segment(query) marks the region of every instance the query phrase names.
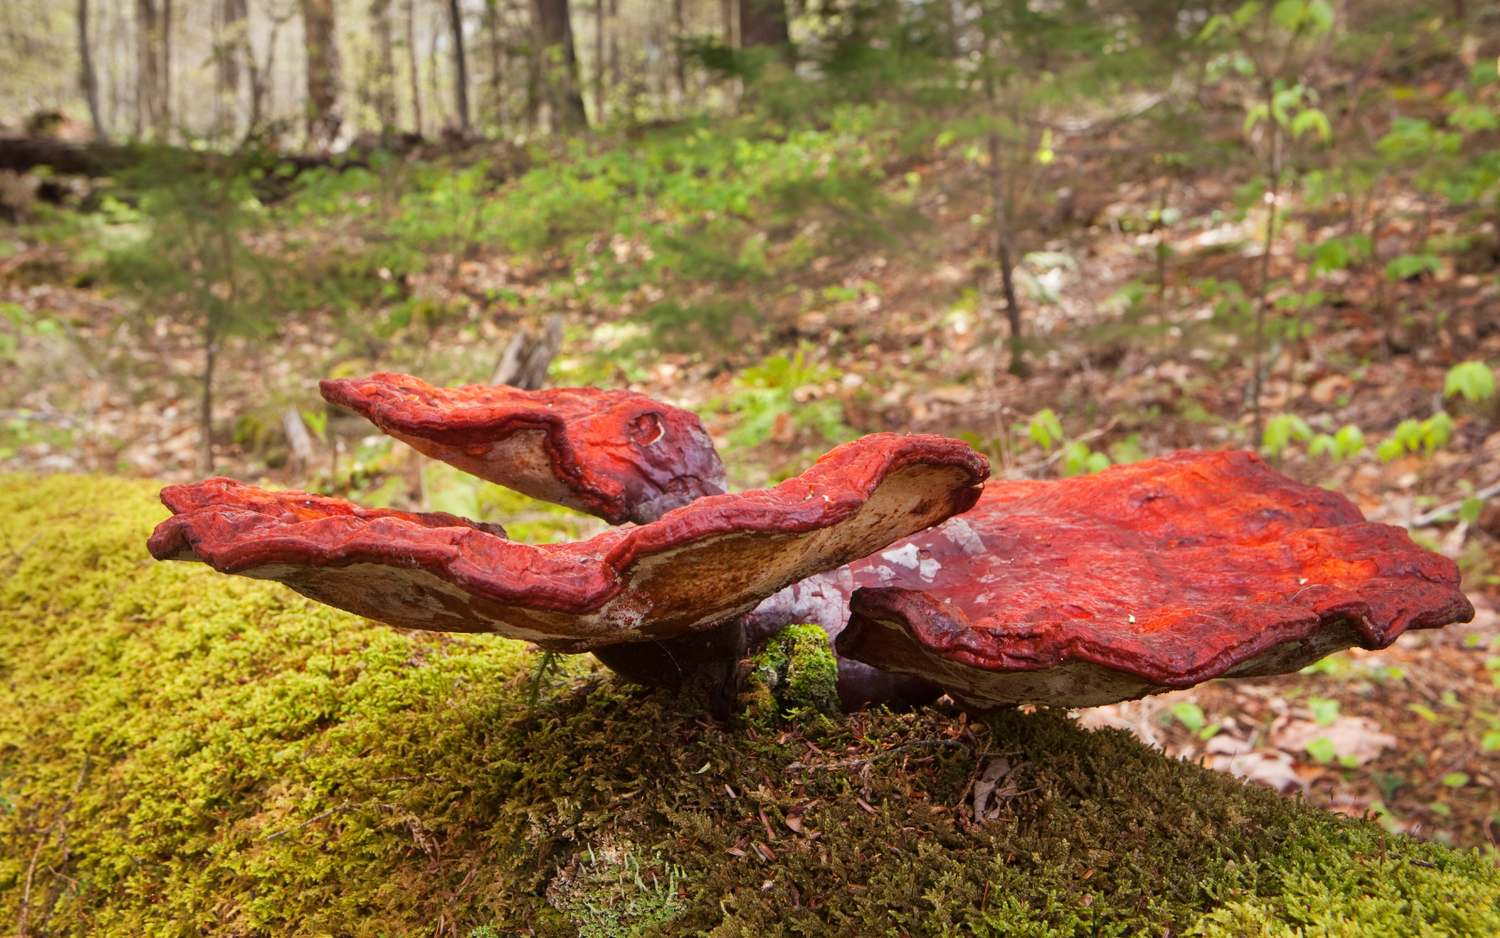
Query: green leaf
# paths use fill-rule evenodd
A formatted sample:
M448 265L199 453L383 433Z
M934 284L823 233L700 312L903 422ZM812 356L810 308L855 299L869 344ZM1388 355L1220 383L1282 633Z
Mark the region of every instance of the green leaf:
M1309 705L1317 725L1324 727L1331 725L1339 716L1340 703L1336 700L1313 697L1309 699Z
M1205 721L1205 715L1201 708L1195 703L1188 701L1183 701L1173 706L1170 712L1191 732L1196 733L1203 728Z
M1435 712L1426 706L1421 704L1412 703L1407 705L1406 709L1418 715L1428 722L1437 722L1441 719Z
M1253 106L1248 109L1246 118L1242 129L1245 134L1249 134L1257 123L1266 119L1269 115L1269 110L1266 104L1263 102Z
M1435 274L1441 270L1441 261L1433 254L1407 254L1395 258L1388 262L1386 269L1387 278L1392 281L1398 281L1429 272Z
M1027 431L1031 440L1044 450L1051 450L1063 437L1063 431L1056 415L1049 407L1038 412L1029 423Z
M1332 761L1336 754L1334 745L1328 738L1318 738L1307 744L1306 751L1317 761L1326 763Z
M1279 456L1293 440L1307 441L1313 437L1312 429L1299 417L1293 414L1281 414L1269 420L1263 435L1263 446L1272 456Z
M1326 115L1321 109L1313 108L1305 108L1292 121L1291 128L1294 138L1298 138L1308 130L1316 130L1325 143L1331 141L1332 135L1331 125Z
M1487 732L1482 736L1481 747L1484 751L1489 752L1500 750L1500 730L1492 730Z
M1455 425L1452 417L1445 412L1441 411L1420 424L1421 433L1421 444L1426 454L1430 455L1433 451L1446 445L1450 438Z
M1481 499L1474 497L1466 497L1462 502L1458 512L1461 520L1471 525L1477 522L1483 510L1484 503Z
M1470 361L1458 364L1448 370L1445 380L1444 397L1461 395L1470 402L1478 402L1488 400L1496 395L1496 380L1494 372L1484 363L1479 361Z
M1446 775L1442 781L1443 786L1455 788L1462 787L1470 782L1470 777L1467 773L1461 772L1456 772Z

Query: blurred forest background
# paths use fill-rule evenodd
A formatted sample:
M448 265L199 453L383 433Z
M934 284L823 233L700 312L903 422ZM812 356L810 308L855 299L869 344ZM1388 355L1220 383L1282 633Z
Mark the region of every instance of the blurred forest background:
M702 414L740 488L792 475L836 442L878 430L948 432L989 454L997 476L1040 477L1088 472L1184 447L1255 449L1285 473L1347 493L1372 520L1407 526L1418 541L1457 560L1479 617L1435 635L1410 634L1384 653L1342 653L1296 676L1219 684L1080 714L1088 725L1122 725L1168 750L1352 814L1372 811L1391 829L1493 851L1500 832L1500 407L1493 368L1500 360L1500 3L1415 0L532 0L8 0L0 15L0 469L193 479L212 473L339 494L368 505L445 510L506 525L519 538L589 537L598 527L431 464L318 399L317 379L395 369L435 382L627 386Z

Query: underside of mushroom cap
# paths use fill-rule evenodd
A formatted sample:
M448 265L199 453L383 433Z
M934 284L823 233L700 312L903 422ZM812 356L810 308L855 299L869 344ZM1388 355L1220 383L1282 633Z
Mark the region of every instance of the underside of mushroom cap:
M727 489L723 464L697 415L630 391L583 388L526 391L506 386L439 388L406 374L380 373L369 377L321 381L320 388L326 400L362 414L383 432L465 472L534 497L602 517L612 523L649 522L700 497L721 494Z
M1409 628L1434 628L1473 617L1453 561L1416 546L1403 528L1366 522L1347 498L1282 477L1250 453L1180 453L1087 476L1048 482L991 482L973 511L883 552L883 557L910 546L927 558L929 576L905 567L877 579L865 569L872 559L852 565L855 581L850 622L836 640L839 653L887 670L934 679L956 698L978 707L1027 703L1069 707L1093 706L1188 686L1216 677L1287 673L1351 645L1383 648ZM950 535L958 524L973 532L972 543Z
M986 462L964 443L942 437L875 434L833 449L806 472L771 489L701 498L646 525L610 530L586 542L536 546L513 543L460 519L357 508L339 500L297 492L269 492L224 479L164 489L163 501L178 514L159 525L148 545L155 558L204 561L221 572L277 580L319 601L397 626L450 631L490 632L535 642L554 651L577 652L616 642L666 638L699 630L744 612L788 584L843 564L972 507L988 470Z

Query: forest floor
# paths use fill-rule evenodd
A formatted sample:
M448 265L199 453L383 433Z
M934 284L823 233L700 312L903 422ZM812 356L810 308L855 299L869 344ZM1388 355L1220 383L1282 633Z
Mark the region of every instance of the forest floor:
M1182 448L1252 448L1246 335L1211 328L1223 295L1201 287L1207 277L1226 283L1261 263L1265 213L1237 216L1222 180L1154 177L1097 192L1028 257L1026 377L1011 375L998 285L984 272L989 241L968 219L983 208L985 181L960 161L902 166L890 185L919 172L926 232L842 257L819 257L800 273L771 283L711 285L760 309L761 360L724 334L717 349L639 354L623 367L616 354L638 309L655 299L648 285L616 303L548 299L552 268L499 254L436 257L408 289L458 313L400 347L353 343L332 315L313 310L286 323L273 341L228 340L220 352L214 471L251 481L340 492L365 503L484 510L480 497L357 421L334 416L305 465L289 452L281 421L288 406L318 422L317 379L328 376L403 369L441 383L487 382L512 331L560 313L568 336L552 371L552 384L613 382L702 413L740 489L796 473L829 446L826 429L960 434L990 456L997 477L1042 477L1062 473L1076 443L1121 463ZM1375 260L1316 284L1327 296L1298 313L1303 338L1271 342L1260 404L1265 417L1294 413L1317 433L1355 424L1372 444L1343 460L1308 455L1305 439L1268 458L1285 474L1347 494L1370 520L1408 526L1420 542L1457 560L1477 615L1471 624L1404 636L1386 651L1342 653L1300 674L1223 683L1077 714L1084 725L1124 726L1151 745L1351 815L1374 811L1392 831L1494 851L1500 830L1500 502L1469 522L1439 509L1500 481L1500 410L1444 399L1444 376L1455 363L1500 360L1500 288L1493 225L1470 255L1409 280L1388 281L1383 261L1458 231L1459 221L1435 214L1419 226L1397 219L1375 233ZM202 354L193 328L161 317L150 330L128 328L126 300L76 283L74 260L13 228L10 256L0 262L0 300L59 327L20 333L9 372L0 415L0 471L100 472L181 482L198 477L197 383ZM1446 406L1455 416L1447 445L1382 461L1373 449L1404 420L1428 418ZM1309 214L1273 241L1270 263L1286 297L1308 292ZM1044 407L1060 416L1064 439L1045 447L1028 441L1025 430ZM1169 231L1139 223L1167 201L1182 214ZM486 300L499 288L529 306ZM580 521L579 537L600 528Z

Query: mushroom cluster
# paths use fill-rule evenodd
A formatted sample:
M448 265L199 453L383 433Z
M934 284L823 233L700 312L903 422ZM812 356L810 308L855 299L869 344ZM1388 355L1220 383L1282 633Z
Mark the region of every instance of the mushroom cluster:
M1219 677L1285 673L1346 647L1384 648L1408 628L1434 628L1473 617L1452 561L1417 547L1400 527L1368 523L1345 497L1286 479L1249 453L1182 452L1082 477L1050 481L989 481L987 462L964 443L940 436L873 434L832 449L805 472L770 489L727 494L723 464L697 416L636 393L585 388L526 392L507 387L437 388L407 375L322 382L323 395L425 454L492 482L622 524L585 542L532 546L509 541L501 528L445 514L366 509L335 498L294 491L271 492L223 478L162 490L172 514L149 539L153 557L207 563L219 571L279 581L316 600L397 626L448 631L493 632L562 653L590 652L633 681L674 684L699 682L722 693L745 649L790 623L816 622L827 631L839 657L839 697L846 710L882 703L924 703L944 693L970 709L1030 703L1076 708L1135 698Z

